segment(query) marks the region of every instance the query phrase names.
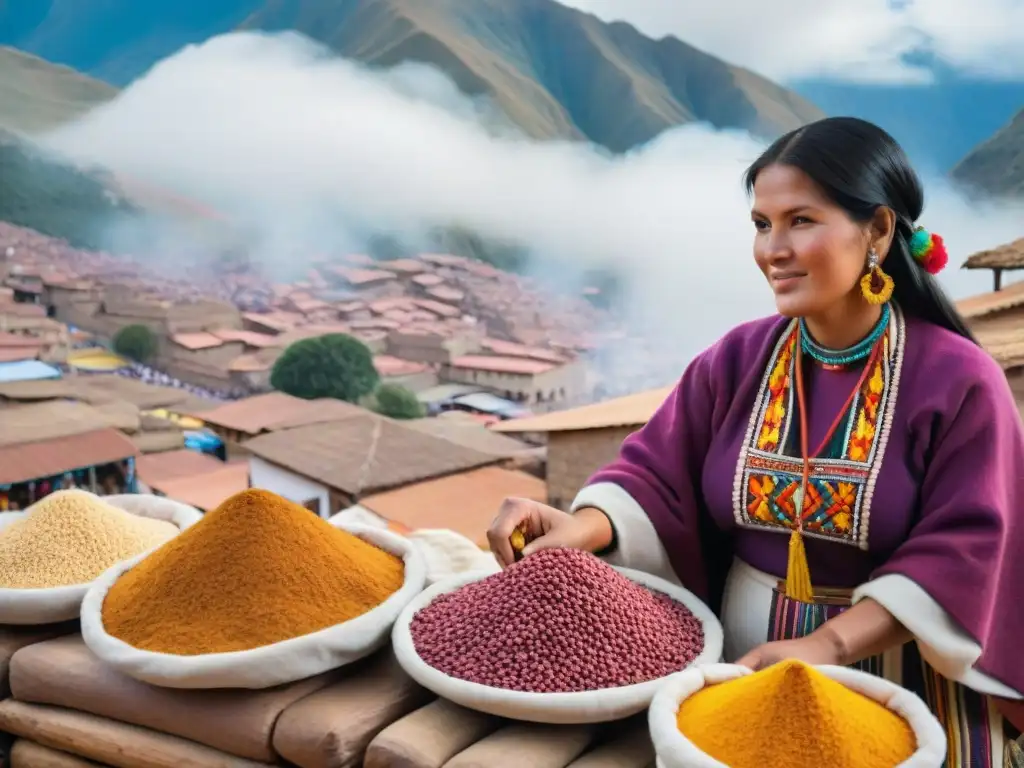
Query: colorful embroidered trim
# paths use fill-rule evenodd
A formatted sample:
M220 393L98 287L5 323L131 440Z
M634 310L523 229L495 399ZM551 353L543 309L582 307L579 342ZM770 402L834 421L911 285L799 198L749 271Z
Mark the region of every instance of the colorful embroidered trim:
M867 550L871 501L891 427L903 355L905 322L901 312L894 306L882 353L852 403L845 426L840 429L825 457L814 458L803 508L803 531L808 536L836 540ZM744 446L740 453L733 492L734 516L738 525L750 528L765 528L787 533L797 526L795 495L802 482L802 461L786 452L792 426L798 417L794 403L793 369L799 326L795 320L785 330L772 352L762 383L761 395L753 410Z
M917 227L913 233L909 242L910 253L926 272L934 275L939 273L948 263L948 254L941 236L929 232L922 227Z

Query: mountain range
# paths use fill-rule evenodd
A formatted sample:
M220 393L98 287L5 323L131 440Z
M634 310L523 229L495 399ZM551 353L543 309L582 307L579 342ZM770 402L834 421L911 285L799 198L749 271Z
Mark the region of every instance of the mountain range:
M82 13L82 0L8 0L0 29L21 31L2 41L118 85L126 84L184 44L234 29L270 31L295 30L325 44L344 57L380 68L411 60L440 67L468 95L486 95L528 135L537 138L587 139L618 153L644 143L669 127L700 120L718 127L742 128L763 136L774 136L824 114L803 98L746 69L734 67L675 38L652 40L625 23L611 24L548 0L211 0L202 3L189 0L112 0L91 4L90 13ZM168 19L158 32L153 19Z
M984 192L1005 196L1024 196L1024 110L1020 110L1011 121L988 140L977 147L953 169L953 177L959 181Z
M644 143L667 128L695 121L748 130L766 138L823 116L824 112L800 93L820 96L830 113L861 114L865 109L845 108L837 93L855 104L876 106L862 115L889 128L913 153L920 149L946 168L970 145L953 129L973 115L993 126L1017 91L1001 89L996 110L964 109L941 94L971 96L963 84L937 85L928 100L908 101L899 89L851 89L810 82L791 90L672 38L650 39L625 22L608 23L550 0L146 0L0 0L0 42L19 50L0 50L0 125L31 134L114 96L113 86L126 86L157 62L185 46L231 30L297 31L329 46L340 55L378 68L408 61L430 63L446 73L468 95L487 95L524 133L535 138L586 139L617 153ZM954 175L980 189L998 193L1018 190L1024 182L1024 170L1007 159L1024 153L1024 132L1014 122L957 164ZM976 121L970 125L970 142L985 135Z

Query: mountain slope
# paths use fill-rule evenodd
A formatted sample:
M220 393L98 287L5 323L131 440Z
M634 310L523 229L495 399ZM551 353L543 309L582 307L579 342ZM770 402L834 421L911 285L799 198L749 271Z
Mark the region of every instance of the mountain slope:
M47 130L78 117L97 105L107 102L117 94L117 89L105 83L83 75L65 66L55 65L29 54L0 45L0 128L20 133L31 134Z
M522 131L537 138L589 139L614 151L629 150L670 127L697 120L771 136L822 116L822 112L801 97L749 71L729 65L674 38L651 40L626 23L609 24L549 0L205 0L147 0L107 0L100 9L83 12L80 0L10 0L0 6L0 29L11 29L9 42L117 83L127 82L184 44L235 28L270 31L295 30L326 44L344 56L381 68L410 60L432 64L445 71L466 94L489 96ZM46 6L45 14L29 12L32 3Z
M952 174L955 179L980 191L999 196L1013 196L1024 195L1024 110L1020 110L1012 120L989 139L974 149L953 169Z
M136 215L136 209L109 191L107 179L98 174L86 172L41 153L19 137L0 129L0 220L31 228L48 235L63 238L78 247L99 248L105 245L102 235L106 227Z

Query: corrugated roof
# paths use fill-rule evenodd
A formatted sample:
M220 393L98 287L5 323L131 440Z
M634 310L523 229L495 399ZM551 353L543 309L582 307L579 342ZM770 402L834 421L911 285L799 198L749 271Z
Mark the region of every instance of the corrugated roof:
M62 373L57 368L37 360L32 359L22 360L0 363L0 383L31 382L52 379L60 379Z
M580 430L642 425L646 423L671 392L672 386L647 391L571 409L497 423L490 427L493 431L509 433L545 432Z
M500 459L493 455L474 450L402 425L394 421L365 412L362 416L339 421L271 432L245 442L243 446L257 456L291 471L354 496L381 491L494 463Z
M257 435L264 431L284 429L303 425L334 421L364 414L365 410L349 403L333 399L304 400L279 392L273 392L228 403L207 411L191 414L209 424L253 435Z
M102 429L96 431L48 440L10 445L0 449L0 485L20 483L58 475L62 473L123 460L137 455L136 446L124 435L115 429Z
M423 529L443 529L456 531L482 547L487 547L486 531L504 499L511 496L547 502L546 482L526 473L494 467L486 467L413 484L394 490L365 497L358 504L391 522L412 530Z
M1010 243L991 249L979 252L969 257L963 264L963 268L970 269L1019 269L1024 268L1024 237Z
M975 319L999 312L1009 310L1024 304L1024 280L1006 285L1002 290L975 295L956 302L956 306L961 315L967 319Z

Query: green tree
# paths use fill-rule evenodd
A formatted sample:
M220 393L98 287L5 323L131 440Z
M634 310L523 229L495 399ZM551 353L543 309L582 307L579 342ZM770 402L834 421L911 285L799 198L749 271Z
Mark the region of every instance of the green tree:
M413 419L425 417L425 409L423 405L417 398L414 392L398 384L386 383L380 385L375 392L373 409L379 414L396 419Z
M272 387L293 396L308 399L328 397L355 403L375 389L379 382L379 375L374 366L372 354L368 347L358 339L344 334L328 334L323 336L300 340L290 345L278 359L272 369L270 382Z
M114 350L119 354L143 364L151 359L157 349L157 340L154 334L147 326L139 324L133 324L121 328L116 334L113 341Z

